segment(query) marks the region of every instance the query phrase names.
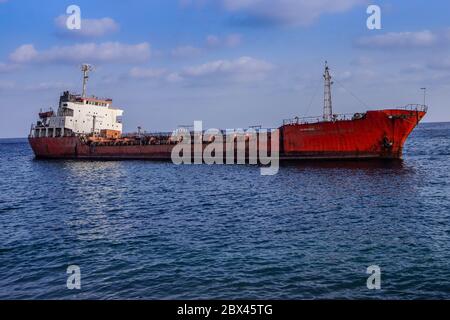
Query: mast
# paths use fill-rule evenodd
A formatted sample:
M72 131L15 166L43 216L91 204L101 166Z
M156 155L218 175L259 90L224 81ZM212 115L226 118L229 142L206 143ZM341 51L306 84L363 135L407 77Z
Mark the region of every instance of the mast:
M428 88L424 87L420 89L423 91L423 106L426 106L426 93L427 89Z
M89 77L88 73L91 71L92 71L92 66L88 64L84 64L81 66L81 70L83 73L83 82L82 93L82 97L86 97L86 89L87 81Z
M331 85L334 83L330 80L332 79L330 74L328 65L326 60L325 65L325 71L323 76L324 78L324 101L323 120L326 121L331 121L333 117L332 105L331 90Z

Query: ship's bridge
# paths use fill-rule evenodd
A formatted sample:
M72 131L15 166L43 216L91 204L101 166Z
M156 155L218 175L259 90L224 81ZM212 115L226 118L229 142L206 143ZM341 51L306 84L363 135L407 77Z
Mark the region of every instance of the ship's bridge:
M109 107L112 105L112 99L107 98L105 99L100 99L96 97L80 97L76 99L76 102L80 102L81 104L92 105L100 106Z
M121 117L124 111L112 106L112 99L106 98L101 98L86 95L86 86L88 78L88 72L92 70L92 66L84 64L82 67L83 75L83 90L82 94L74 94L67 91L63 92L60 98L57 112L50 111L38 113L40 118L32 128L30 135L36 137L54 137L80 135L101 134L105 134L111 136L120 136L122 132L122 128Z
M111 99L100 99L96 97L83 97L64 92L60 99L60 103L56 114L53 111L40 113L40 119L34 127L31 135L39 137L52 137L63 136L80 135L99 134L106 130L110 134L112 133L117 136L122 133L122 128L121 117L123 114L123 110L113 107Z

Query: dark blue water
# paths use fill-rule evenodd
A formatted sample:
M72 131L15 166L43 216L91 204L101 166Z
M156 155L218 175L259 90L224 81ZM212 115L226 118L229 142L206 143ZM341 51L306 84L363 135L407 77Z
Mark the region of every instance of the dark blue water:
M403 162L321 162L284 165L277 176L261 176L258 166L177 166L167 162L127 161L121 162L35 161L26 140L1 140L0 148L0 298L5 299L133 299L262 298L266 299L339 298L450 298L450 124L422 124L408 140ZM68 290L66 268L73 263L81 268L81 290ZM381 290L368 290L366 268L377 264L381 269Z

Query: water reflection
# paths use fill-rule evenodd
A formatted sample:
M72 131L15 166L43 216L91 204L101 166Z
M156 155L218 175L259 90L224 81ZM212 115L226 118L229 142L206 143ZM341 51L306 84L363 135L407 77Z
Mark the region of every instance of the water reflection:
M261 176L258 166L193 166L176 166L169 162L135 161L34 161L28 145L0 144L0 171L3 175L0 181L0 216L2 252L0 270L0 297L62 298L71 296L58 277L60 270L73 261L82 266L90 280L82 290L83 298L161 298L267 298L431 298L449 295L450 255L449 244L450 194L448 153L450 141L439 129L435 136L433 128L416 132L402 161L317 161L283 162L277 176ZM376 292L365 290L366 268L372 264L380 265L385 275L382 291Z
M406 168L405 163L403 159L372 159L350 160L322 160L284 160L280 163L282 167L294 167L304 169L302 168L331 169L393 169L402 170Z

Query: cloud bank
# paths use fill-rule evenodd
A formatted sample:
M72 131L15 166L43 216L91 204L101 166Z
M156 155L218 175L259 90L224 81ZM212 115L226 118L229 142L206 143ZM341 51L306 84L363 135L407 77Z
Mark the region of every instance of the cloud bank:
M428 30L416 32L390 32L385 34L367 37L363 37L357 40L356 45L363 48L384 49L407 48L421 48L430 47L442 42L439 35Z
M113 18L106 17L99 19L81 19L81 29L69 30L66 26L67 15L60 15L55 20L55 25L58 30L58 34L62 36L77 37L92 37L90 38L100 37L108 34L113 33L119 30L119 24L112 19Z
M130 78L142 80L145 79L153 79L164 80L171 83L176 83L184 81L191 81L206 79L207 81L226 80L234 82L253 81L263 80L271 70L275 68L271 63L258 59L246 56L238 58L231 60L218 60L207 62L203 64L185 67L178 71L169 71L165 69L160 69L140 67L135 67L130 70L128 74Z
M131 63L147 61L151 55L151 48L149 43L145 42L133 45L125 44L118 42L107 42L99 44L93 43L88 43L65 46L56 46L46 50L39 51L31 44L25 44L19 47L8 56L11 62L20 64L31 63L55 63L74 62L78 63L85 62L120 62Z

